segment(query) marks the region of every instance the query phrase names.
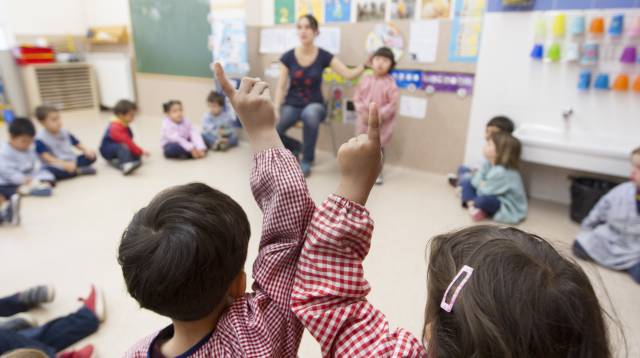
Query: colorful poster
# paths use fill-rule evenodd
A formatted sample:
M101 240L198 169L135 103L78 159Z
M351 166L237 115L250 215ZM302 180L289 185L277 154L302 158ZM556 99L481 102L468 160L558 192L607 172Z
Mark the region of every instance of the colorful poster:
M459 94L461 96L471 95L473 91L474 81L474 75L466 73L436 72L432 71L423 72L422 79L422 83L420 88L425 90L429 94L437 92L451 92Z
M327 23L332 22L349 22L351 19L351 12L352 0L325 0L325 19Z
M420 88L422 84L422 78L423 74L422 71L416 70L402 70L396 69L391 73L395 80L398 88L403 89L407 89L413 91Z
M214 62L219 62L223 65L225 72L234 77L241 77L246 75L249 71L249 67L247 51L247 40L246 25L243 11L235 10L219 10L211 13L212 36L211 41Z
M401 19L414 19L415 15L416 7L416 0L391 0L389 12L390 12L390 19L394 20Z
M296 13L298 17L308 14L312 14L317 19L319 23L324 23L323 8L323 0L296 0Z
M449 49L449 62L462 62L475 63L479 52L480 38L482 28L484 13L486 6L486 0L456 0L455 4L454 15L452 26L452 31Z
M393 51L396 61L399 62L404 53L404 39L401 32L398 27L391 23L385 24L377 24L371 32L367 36L365 47L367 53L371 54L379 48L383 46L389 47Z
M381 21L385 20L386 16L386 8L387 0L359 0L357 3L357 21L361 22L366 21Z
M274 20L275 24L291 24L295 22L295 4L294 0L275 0L274 9Z
M449 18L451 10L451 0L422 0L421 18L426 19Z

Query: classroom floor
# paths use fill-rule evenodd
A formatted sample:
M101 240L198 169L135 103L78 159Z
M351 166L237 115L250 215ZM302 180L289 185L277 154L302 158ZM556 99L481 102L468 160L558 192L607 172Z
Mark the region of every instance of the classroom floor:
M33 312L41 322L67 313L79 306L76 298L87 293L90 284L94 283L104 289L107 306L107 319L98 332L79 344L93 343L101 357L117 357L139 339L168 324L168 320L148 311L139 309L133 299L128 296L116 258L119 239L133 213L144 205L159 191L172 185L201 181L222 190L238 201L247 212L253 232L247 263L248 270L256 255L262 217L249 191L250 151L248 143L241 143L240 147L224 154L212 153L205 160L184 162L168 161L162 157L158 142L161 118L140 116L134 126L136 138L153 155L138 172L130 177L124 177L101 160L97 163L98 175L60 183L51 198L26 198L23 203L23 222L20 228L0 227L1 283L0 296L37 284L54 284L57 291L56 301ZM421 333L425 298L425 249L428 239L436 234L471 224L467 214L459 206L453 191L446 183L443 176L389 166L386 170L386 184L374 188L368 206L376 223L372 249L365 265L367 276L373 289L369 300L387 314L392 324L405 327L416 334ZM604 306L621 321L631 358L640 356L640 305L640 285L635 284L629 276L582 263L594 281ZM529 218L521 227L553 240L563 251L567 249L579 227L568 220L567 207L535 200L531 202ZM308 182L313 198L318 203L336 188L339 170L331 153L319 153L314 171ZM82 117L62 116L66 127L87 144L96 148L109 117L105 115ZM302 357L320 357L318 345L306 334L298 355ZM614 334L617 356L623 356L619 335ZM6 128L0 127L0 140L6 140Z

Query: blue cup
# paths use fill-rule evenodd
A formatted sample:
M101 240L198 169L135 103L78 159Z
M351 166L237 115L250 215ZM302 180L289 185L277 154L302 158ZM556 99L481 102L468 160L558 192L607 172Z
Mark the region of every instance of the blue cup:
M590 88L591 82L591 78L592 76L591 71L587 70L582 70L579 76L578 86L577 86L579 90L587 90Z
M530 54L530 57L535 60L542 60L544 57L544 48L542 44L534 44L534 45Z
M622 14L618 14L613 16L612 16L608 32L610 36L621 36L623 32L624 28L624 15Z
M609 75L605 73L599 73L595 79L594 88L601 90L609 90L610 88L610 82Z

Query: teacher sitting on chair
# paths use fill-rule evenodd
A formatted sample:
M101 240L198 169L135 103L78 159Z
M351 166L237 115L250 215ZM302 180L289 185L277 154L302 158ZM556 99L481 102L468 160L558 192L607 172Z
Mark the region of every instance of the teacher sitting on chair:
M323 72L326 67L331 67L336 73L349 80L356 78L366 69L364 65L350 69L332 54L325 50L316 46L313 42L319 34L319 23L313 15L308 14L299 18L297 24L297 32L300 42L299 46L283 54L281 58L281 71L276 91L275 103L276 115L280 117L276 128L285 146L298 158L302 151L301 169L306 177L310 174L315 154L315 148L320 123L325 119L327 111L325 106L321 89ZM301 120L303 123L303 143L286 135L287 130ZM287 92L287 78L289 83Z

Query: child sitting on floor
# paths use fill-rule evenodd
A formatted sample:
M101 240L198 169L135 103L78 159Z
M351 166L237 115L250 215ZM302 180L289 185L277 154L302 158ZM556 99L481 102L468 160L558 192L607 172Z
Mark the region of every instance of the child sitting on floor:
M204 114L203 119L203 136L208 146L214 150L219 150L223 151L227 149L238 145L238 135L234 127L235 120L230 116L229 112L225 111L225 96L212 90L207 98L207 102L209 111Z
M124 175L128 175L137 169L142 165L141 156L143 155L148 156L149 154L137 145L133 140L133 133L129 125L134 121L137 109L136 104L128 100L120 100L116 105L113 110L116 117L112 119L103 137L100 147L100 153L111 165L121 170Z
M371 305L366 298L371 289L363 274L363 261L370 248L374 224L364 205L381 167L380 142L376 115L373 110L368 137L360 136L343 145L338 154L341 177L337 191L317 209L307 229L291 300L293 310L309 332L319 341L323 357L611 357L604 315L590 281L580 266L564 257L542 238L516 229L493 226L477 226L437 236L430 241L425 317L422 335L418 338L405 329L392 329L384 314Z
M207 147L205 143L202 135L183 115L183 110L182 103L177 100L171 100L163 104L163 109L166 116L162 124L161 143L165 157L175 159L200 159L206 156Z
M518 223L526 217L527 211L527 199L522 179L518 170L520 161L521 145L518 139L509 134L502 132L497 132L492 134L486 142L484 152L487 162L475 173L471 179L463 179L460 183L462 202L463 207L468 208L470 215L474 221L480 221L490 217L501 223L514 224Z
M50 196L52 193L52 184L56 181L52 173L45 169L39 159L33 146L35 134L35 128L31 120L27 118L16 118L9 124L9 142L0 146L0 195L5 201L11 199L14 194L41 196Z
M381 47L372 55L371 66L373 70L373 75L364 77L359 83L355 91L354 98L354 102L357 114L356 130L356 134L362 134L367 132L368 124L368 109L369 103L375 102L379 107L379 114L381 122L381 136L382 150L384 151L390 143L396 121L396 113L399 102L399 92L395 80L390 73L396 64L393 52L388 47ZM384 181L382 171L377 179L376 184L381 185Z
M93 175L97 171L90 166L95 162L96 158L95 152L83 146L75 136L63 128L59 112L56 108L49 106L43 105L36 108L35 115L37 119L43 127L38 133L36 137L36 150L43 162L47 164L47 170L53 173L57 180L72 178L78 175ZM81 151L81 155L76 154L74 147Z
M613 269L627 271L635 281L640 284L640 146L633 151L631 156L632 168L630 181L619 185L604 196L599 201L582 223L582 229L573 245L573 252L577 257L587 260L594 260L599 264Z
M500 132L511 134L515 131L515 125L511 119L505 116L495 116L488 121L486 125L484 134L485 140L488 140L493 133ZM461 180L471 178L477 169L473 169L464 165L460 165L456 174L450 173L448 175L448 181L451 186L456 187L458 186Z
M237 91L231 86L220 65L216 64L216 75L239 116L250 140L254 153L254 163L251 175L251 188L259 207L264 211L259 254L253 266L253 292L245 293L246 279L244 268L250 234L250 226L245 212L232 198L204 184L194 183L171 188L159 194L133 217L122 237L118 258L128 290L141 306L172 319L172 324L142 341L127 353L126 357L173 357L178 356L209 357L296 357L304 328L290 310L291 289L304 234L315 206L310 196L296 158L284 148L275 128L275 111L269 95L268 83L245 77Z

